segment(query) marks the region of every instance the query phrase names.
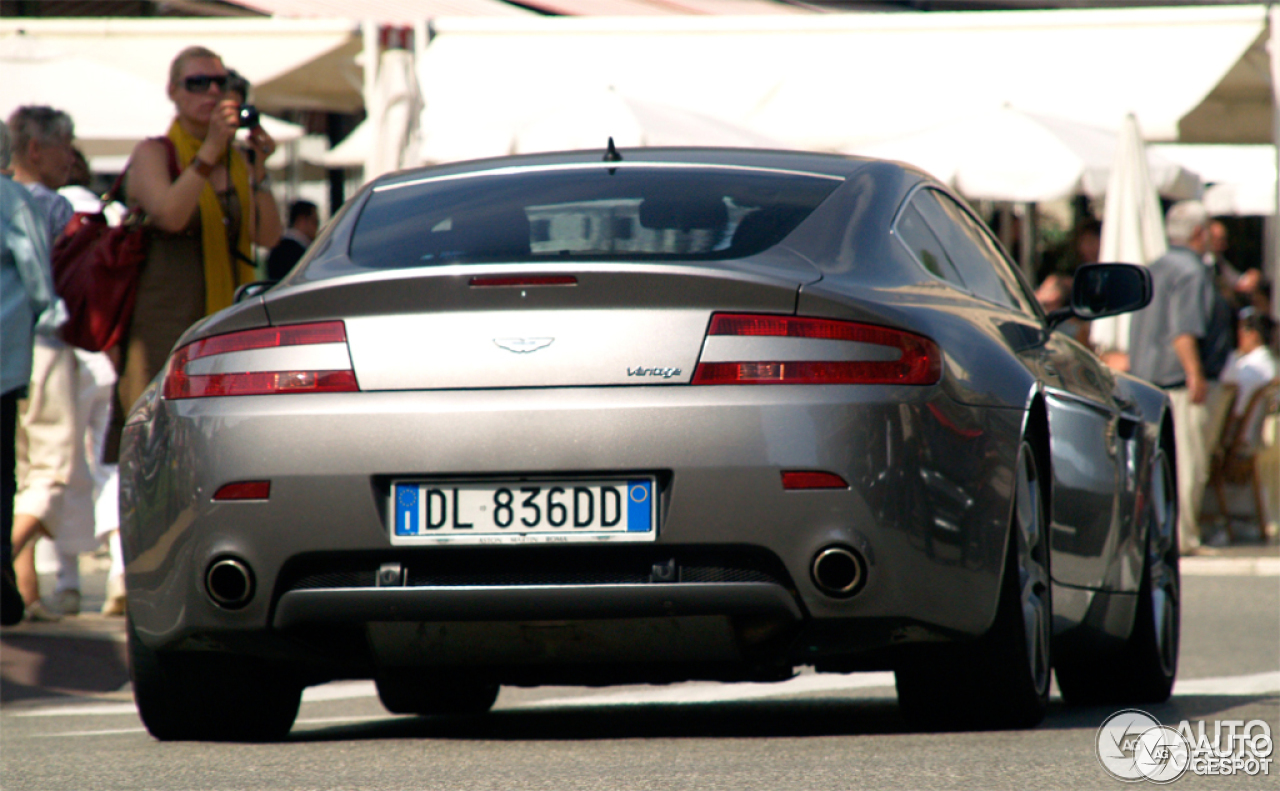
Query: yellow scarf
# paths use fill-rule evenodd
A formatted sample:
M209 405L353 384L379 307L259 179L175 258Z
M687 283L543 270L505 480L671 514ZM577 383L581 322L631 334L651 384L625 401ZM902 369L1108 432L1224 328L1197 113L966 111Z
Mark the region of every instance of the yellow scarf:
M233 261L224 220L224 214L221 201L211 183L206 183L200 195L198 205L201 217L201 233L205 280L206 316L231 305L236 287L255 280L255 268L245 261L251 260L251 248L249 228L254 207L250 190L247 163L239 153L231 153L229 167L230 180L242 210L236 247L243 257ZM188 166L197 154L202 142L184 130L175 118L168 134L176 149L180 171Z

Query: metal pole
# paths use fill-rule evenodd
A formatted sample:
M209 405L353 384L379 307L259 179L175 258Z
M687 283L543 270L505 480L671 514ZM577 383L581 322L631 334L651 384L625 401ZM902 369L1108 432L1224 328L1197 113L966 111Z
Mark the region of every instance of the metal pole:
M363 78L363 98L367 124L377 124L380 119L375 120L374 116L382 112L382 108L375 107L376 101L375 92L377 73L380 63L379 27L375 21L366 19L361 24L363 41L362 56ZM374 142L366 156L363 180L366 182L377 175L378 154L376 146L379 135L374 134L372 138Z
M1276 202L1273 212L1266 222L1266 235L1267 243L1264 258L1264 269L1270 282L1274 285L1280 277L1280 230L1277 226L1277 216L1280 212L1280 10L1272 3L1268 3L1268 47L1270 59L1272 127L1272 140L1277 162L1277 179L1274 191ZM1280 318L1280 303L1275 298L1273 292L1272 307L1273 318Z
M1037 284L1036 277L1036 267L1034 259L1035 250L1036 218L1036 204L1032 202L1023 203L1023 211L1021 217L1021 222L1019 244L1019 256L1021 265L1029 283Z

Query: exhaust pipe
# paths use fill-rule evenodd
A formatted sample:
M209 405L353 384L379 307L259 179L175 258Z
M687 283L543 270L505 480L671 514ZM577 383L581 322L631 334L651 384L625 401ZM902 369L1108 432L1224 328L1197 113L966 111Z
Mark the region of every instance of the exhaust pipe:
M815 555L812 565L812 573L813 581L822 592L832 597L847 598L858 592L865 580L865 559L855 550L844 546L834 545L821 550Z
M234 557L223 557L210 564L205 574L205 584L208 595L217 605L225 609L239 609L248 604L254 593L254 580L253 575L247 564Z

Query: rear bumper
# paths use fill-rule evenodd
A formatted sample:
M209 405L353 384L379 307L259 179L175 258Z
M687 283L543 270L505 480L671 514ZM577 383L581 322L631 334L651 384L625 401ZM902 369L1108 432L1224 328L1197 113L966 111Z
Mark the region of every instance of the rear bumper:
M394 621L446 622L453 621L539 621L554 613L557 620L580 620L715 615L749 615L799 622L804 618L794 596L782 586L768 583L737 583L703 584L674 583L666 584L506 587L434 587L390 589L351 589L291 591L281 596L274 612L273 627L280 629L329 624L358 624Z
M397 621L548 621L718 615L804 623L902 620L956 635L980 635L993 619L1004 550L1021 411L956 405L937 388L824 386L707 387L661 386L546 390L387 392L162 401L126 431L121 465L122 523L132 617L140 637L155 649L202 645L202 635L237 635L237 646L257 636L303 628ZM375 581L298 584L293 573L303 558L354 559L364 575L391 561L446 571L466 557L476 568L491 557L512 566L589 550L580 546L393 547L388 530L389 482L395 479L507 480L527 476L596 479L630 473L653 475L661 490L657 541L616 547L639 564L645 578L584 585L536 582L407 582L404 589L377 588ZM765 557L770 575L716 578L712 583L649 581L650 563L691 550L742 551ZM809 573L814 555L834 544L856 548L866 558L866 583L855 597L825 596ZM230 555L251 568L256 592L247 605L231 611L212 603L203 586L207 567ZM785 491L780 482L783 469L835 472L850 483L848 490ZM214 503L211 495L227 482L271 480L268 500Z

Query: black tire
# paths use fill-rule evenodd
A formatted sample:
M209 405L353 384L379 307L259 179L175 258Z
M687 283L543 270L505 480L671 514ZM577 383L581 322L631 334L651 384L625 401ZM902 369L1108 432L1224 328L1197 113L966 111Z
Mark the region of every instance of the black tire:
M1019 452L1017 485L1009 542L995 621L988 632L973 643L952 647L895 670L900 710L913 728L925 730L957 730L1031 728L1041 723L1047 710L1051 662L1052 601L1047 507L1036 454L1030 443L1024 440Z
M1075 655L1058 663L1055 670L1064 701L1078 705L1160 703L1170 697L1176 675L1180 636L1180 578L1177 536L1178 508L1175 481L1170 459L1162 450L1154 455L1146 488L1146 503L1143 515L1146 531L1144 566L1131 633L1118 651L1094 656Z
M489 711L496 700L500 688L498 684L466 679L451 678L447 679L433 678L429 670L388 670L377 677L375 681L379 697L384 707L391 713L423 715L478 715Z
M153 737L160 740L244 741L249 742L280 740L287 735L296 719L303 687L278 670L251 659L207 652L156 652L147 647L138 637L130 618L127 633L131 677L136 704L144 724Z

